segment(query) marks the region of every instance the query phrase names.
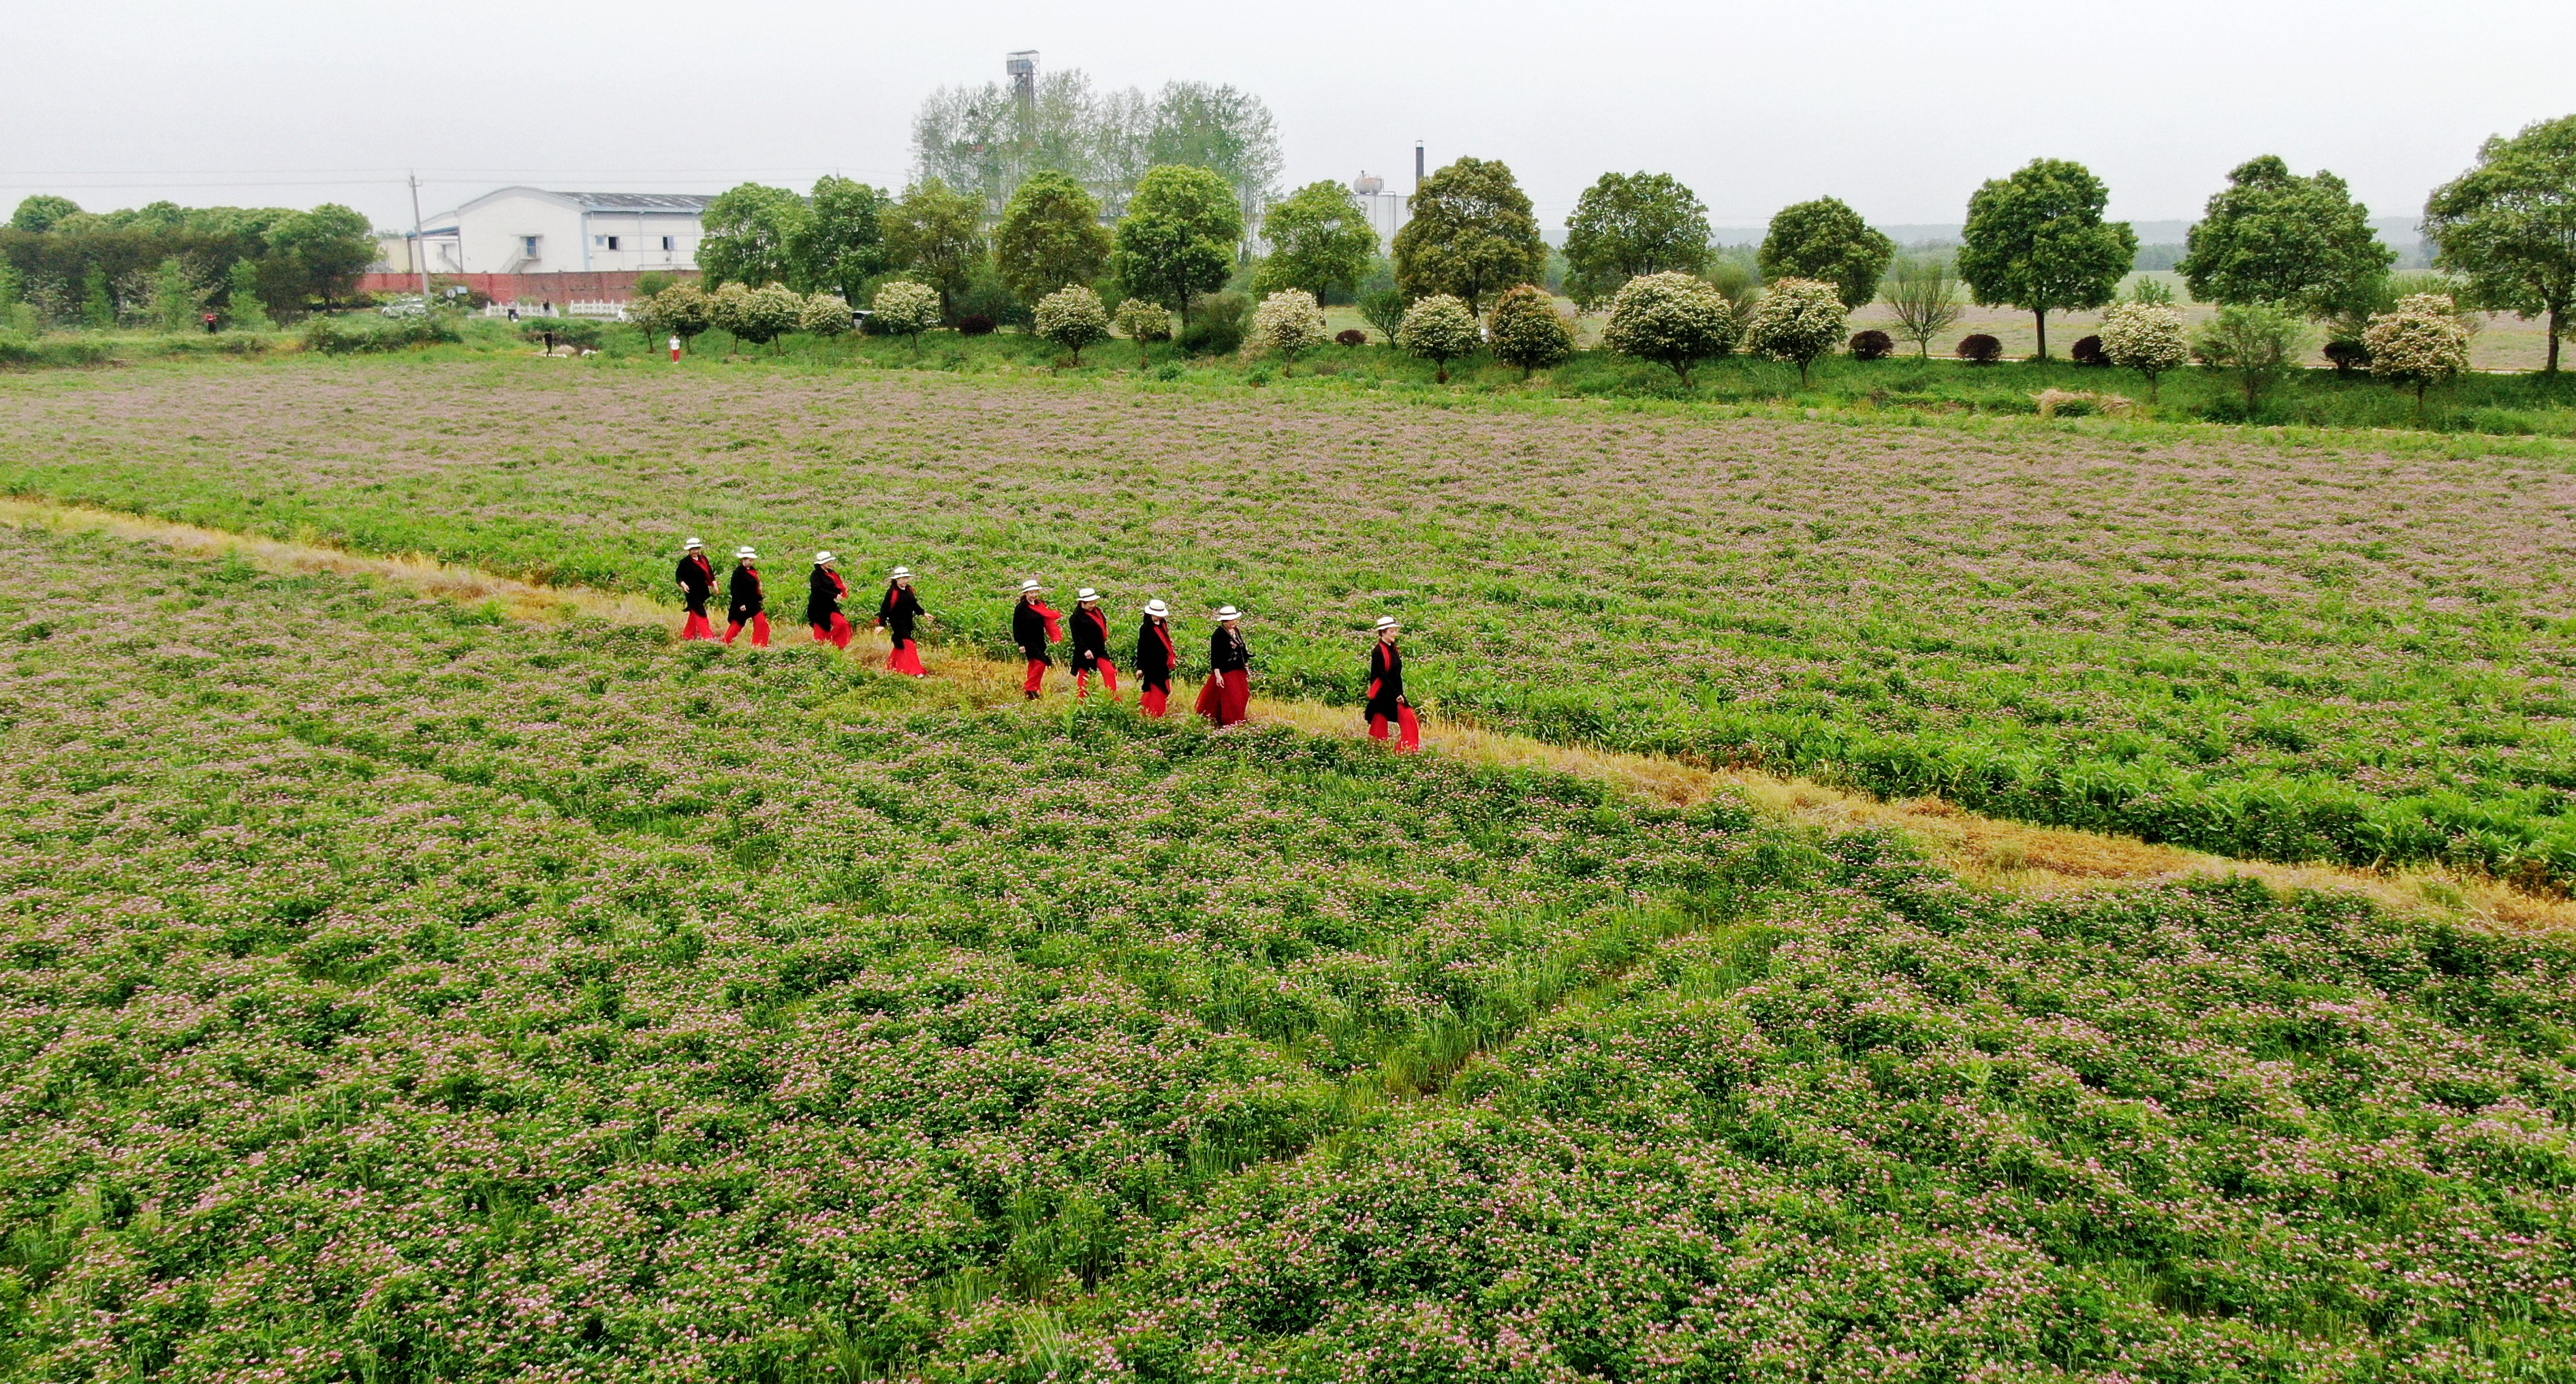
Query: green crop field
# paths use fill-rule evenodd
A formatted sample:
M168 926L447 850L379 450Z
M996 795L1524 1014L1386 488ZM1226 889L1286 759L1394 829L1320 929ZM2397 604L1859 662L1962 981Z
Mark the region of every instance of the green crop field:
M419 551L530 577L662 594L681 538L761 545L792 607L802 552L823 545L848 554L860 590L898 561L919 570L941 642L1001 652L1009 592L1024 575L1107 590L1121 637L1145 597L1173 600L1190 647L1218 602L1246 607L1267 688L1345 702L1357 696L1366 623L1386 611L1409 621L1415 686L1441 712L1544 737L1815 775L1896 797L1935 793L1994 815L2135 834L2241 856L2357 863L2440 861L2554 886L2576 879L2576 738L2571 738L2570 457L2558 446L2077 422L1800 420L1461 399L1452 408L1344 395L757 365L308 359L0 376L0 489L374 551Z
M1141 721L1120 707L970 713L807 644L752 657L602 624L525 625L395 588L96 536L0 529L0 824L8 843L0 1000L0 1374L32 1380L2280 1380L2576 1379L2576 948L2216 880L2050 903L1971 892L1881 836L1790 831L1730 803L1658 810L1573 779L1476 771L1331 737ZM1222 411L1256 477L1310 476L1258 545L1222 498L1192 422L1165 401L915 389L818 397L687 380L629 402L634 455L591 458L615 380L568 377L469 427L452 404L506 398L504 378L343 372L58 382L12 397L17 452L121 418L138 445L98 464L102 487L165 477L160 503L312 522L337 504L347 537L445 534L498 560L645 563L659 538L625 534L616 496L669 522L681 496L925 530L935 604L975 629L966 538L1005 529L974 481L1017 466L1032 540L1090 487L1101 527L1121 486L1170 498L1123 560L1199 564L1190 599L1246 588L1276 603L1281 651L1382 600L1380 557L1331 560L1295 524L1411 536L1453 570L1408 575L1409 608L1455 658L1487 636L1534 659L1580 620L1475 633L1496 600L1426 591L1487 581L1460 512L1393 518L1320 439L1454 421ZM1589 421L1450 483L1444 461L1413 481L1464 506L1525 462L1524 506L1583 475L1606 518L1557 530L1578 559L1664 545L1614 479L1687 438L1642 429L1603 461L1568 461ZM942 459L947 495L870 483L908 469L799 449L874 415L874 443ZM1782 466L1854 439L1789 429L1716 439ZM945 452L1000 409L1055 440ZM714 446L666 451L654 412L716 421ZM1956 469L2014 464L1957 435L1932 457ZM1091 457L1111 424L1170 450ZM504 442L542 416L573 437Z

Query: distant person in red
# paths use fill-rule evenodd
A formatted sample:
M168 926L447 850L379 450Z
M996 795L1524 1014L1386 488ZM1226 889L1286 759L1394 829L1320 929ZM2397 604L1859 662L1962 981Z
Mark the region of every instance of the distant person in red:
M806 617L816 642L831 642L836 648L847 649L852 637L852 628L839 606L849 593L846 582L832 566L836 556L827 550L816 554L809 586L809 597Z
M715 634L706 612L715 582L712 567L704 553L702 540L693 537L688 540L675 572L675 579L682 592L688 612L681 638L685 640L713 639Z
M1024 684L1024 698L1035 701L1040 695L1046 670L1053 665L1047 647L1062 638L1059 613L1046 606L1039 598L1041 586L1034 578L1021 583L1019 600L1013 614L1013 639L1028 662Z
M1096 589L1085 587L1078 590L1077 607L1071 621L1072 662L1078 699L1087 697L1087 681L1095 673L1099 676L1106 694L1114 698L1118 688L1118 672L1108 652L1108 626Z
M912 574L907 567L897 566L892 572L888 586L881 600L875 624L886 632L890 646L886 666L890 671L915 677L926 676L915 639L915 626L924 615L923 607L912 587Z
M723 641L730 646L748 623L752 632L751 647L768 648L771 641L771 626L765 611L765 595L760 575L756 567L757 555L753 548L747 546L737 549L737 564L730 575L728 625Z
M1222 728L1245 720L1248 715L1249 685L1248 677L1249 651L1239 627L1240 612L1228 604L1217 612L1218 624L1210 639L1211 674L1197 700L1196 711Z
M1149 717L1162 718L1167 710L1171 680L1177 661L1176 649L1168 628L1169 611L1165 602L1158 598L1148 601L1138 635L1134 664L1140 683L1140 709Z
M1398 753L1410 753L1419 749L1418 720L1405 694L1402 656L1396 642L1401 626L1393 616L1380 616L1376 623L1377 638L1371 650L1366 714L1371 736L1382 741L1388 738L1390 721L1399 726Z

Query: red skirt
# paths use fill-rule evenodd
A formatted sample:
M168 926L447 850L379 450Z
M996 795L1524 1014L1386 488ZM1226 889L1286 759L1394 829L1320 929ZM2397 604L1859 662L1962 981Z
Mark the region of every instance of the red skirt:
M1197 714L1208 718L1221 728L1248 719L1249 682L1247 669L1212 674L1203 686L1196 705Z
M901 640L890 649L886 664L889 670L899 674L918 677L926 676L926 670L921 662L916 640Z

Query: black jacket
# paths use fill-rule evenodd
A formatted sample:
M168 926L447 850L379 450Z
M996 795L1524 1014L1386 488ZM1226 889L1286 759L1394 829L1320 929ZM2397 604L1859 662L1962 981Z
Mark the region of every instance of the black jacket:
M714 585L714 576L711 565L701 553L689 553L680 560L675 571L675 580L684 590L688 608L692 614L703 615Z
M1032 600L1024 597L1015 606L1012 625L1014 642L1028 661L1053 664L1048 652L1050 634L1046 613Z
M1170 639L1167 627L1159 626L1152 616L1143 617L1137 639L1134 667L1144 687L1169 691L1177 649Z
M924 611L916 593L911 588L898 586L890 582L881 602L876 622L888 632L890 639L898 645L913 639L916 623Z
M1366 705L1366 715L1394 720L1397 716L1399 705L1405 698L1401 650L1380 639L1371 646L1370 669L1371 694Z
M760 576L756 569L747 562L739 562L731 574L729 582L729 623L746 624L753 616L765 611L765 597Z
M1211 634L1210 655L1212 668L1219 673L1247 669L1249 662L1248 647L1239 629L1220 623Z
M1079 672L1096 672L1101 663L1109 660L1107 623L1105 614L1098 606L1084 607L1077 605L1070 621L1070 640L1073 647L1072 667Z
M818 564L813 568L809 583L809 597L806 615L808 624L820 627L828 627L845 592L845 587L838 575L827 567Z

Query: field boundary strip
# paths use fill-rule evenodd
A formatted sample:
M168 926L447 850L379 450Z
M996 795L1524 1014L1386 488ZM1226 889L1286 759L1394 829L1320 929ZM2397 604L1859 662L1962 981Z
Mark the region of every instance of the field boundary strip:
M1570 746L1484 728L1464 719L1424 717L1421 733L1426 750L1477 765L1556 772L1603 782L1636 799L1682 807L1733 791L1766 816L1826 831L1878 826L1902 831L1940 865L1972 883L2018 894L2058 893L2195 877L2250 875L2276 890L2353 891L2401 913L2473 918L2510 927L2576 931L2576 900L2529 893L2493 878L2433 867L2378 872L2341 866L2241 860L2113 835L2015 822L1972 813L1937 798L1892 802L1810 780L1693 764L1662 756ZM675 629L675 612L641 596L578 586L542 585L417 555L372 555L310 542L269 538L87 506L0 497L0 524L158 544L180 551L233 556L282 575L328 572L388 583L429 597L476 605L516 621L549 623L580 619ZM1020 668L962 651L940 650L925 691L961 708L1002 709L1020 706ZM1356 736L1362 732L1356 708L1255 696L1252 719L1319 735Z

